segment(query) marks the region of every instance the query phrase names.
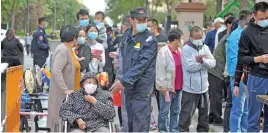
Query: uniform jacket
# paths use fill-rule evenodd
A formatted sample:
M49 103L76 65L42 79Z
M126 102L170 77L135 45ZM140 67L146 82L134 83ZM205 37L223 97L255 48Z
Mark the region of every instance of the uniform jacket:
M136 95L146 96L151 94L154 87L155 77L155 68L157 52L157 43L156 39L149 30L146 29L144 32L136 34L134 37L132 34L132 29L129 29L125 31L125 32L122 39L122 43L120 46L120 50L122 58L122 65L123 63L122 71L122 75L123 75L120 80L123 85L125 88L125 93L138 94Z
M110 94L108 94L109 92L98 89L96 91L92 96L96 98L97 102L95 105L85 100L84 96L86 95L84 91L84 89L79 89L79 90L69 95L68 99L62 105L59 113L61 118L66 119L67 119L69 123L78 128L79 128L76 122L76 119L81 118L86 124L86 130L87 132L91 132L96 130L101 127L108 127L109 121L109 120L114 118L115 116L115 111L113 105L112 98Z
M268 40L268 27L263 28L256 24L255 24L254 20L252 20L247 27L244 32L242 32L241 38L239 44L239 49L238 60L239 64L245 64L249 65L250 70L250 74L256 76L261 77L268 78L268 64L260 63L254 63L254 57L266 54L268 54L268 44L267 46Z
M64 90L73 90L74 88L75 67L71 56L69 51L67 47L62 43L62 44L58 45L54 52L53 51L53 55L51 63L51 78L49 94L48 107L48 114L49 114L47 122L48 122L48 127L51 128L51 131L54 132L58 131L58 126L60 118L59 115L60 106L61 106L63 101L65 98Z
M174 59L172 54L170 50L169 49L168 45L164 46L158 51L156 66L156 89L161 90L159 89L167 88L169 91L174 92L175 92L175 87L174 89L175 83L174 84L175 78L175 70L176 68ZM182 51L179 49L178 47L178 51Z
M31 45L31 51L34 55L35 56L46 58L47 58L49 54L49 50L48 39L47 39L48 37L46 33L45 34L45 30L39 27L38 27L34 33L33 34L33 39Z
M182 58L183 78L183 90L189 93L199 94L204 93L208 90L209 83L208 82L208 74L207 70L215 67L216 63L216 62L208 47L209 46L203 45L201 49L199 49L190 41L189 40L187 45L183 46L181 56L182 54ZM195 57L195 56L199 56L197 55L205 55L207 56L203 58L203 63L197 63Z

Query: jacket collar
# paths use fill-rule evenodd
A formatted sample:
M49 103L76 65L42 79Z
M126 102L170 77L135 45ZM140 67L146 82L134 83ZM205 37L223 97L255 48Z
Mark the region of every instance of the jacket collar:
M165 49L167 52L169 57L175 62L171 51L168 45L166 45L162 48L166 48ZM180 52L180 48L178 48L178 52Z
M193 44L191 40L189 40L188 43L188 45L198 51L201 49L203 49L201 48L205 45L203 44L202 46L198 47L197 46Z

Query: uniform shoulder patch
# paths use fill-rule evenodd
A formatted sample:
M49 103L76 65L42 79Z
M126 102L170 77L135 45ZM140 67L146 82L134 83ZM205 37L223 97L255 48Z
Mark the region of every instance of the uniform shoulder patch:
M146 40L146 42L151 42L153 39L152 35L151 37L150 35Z

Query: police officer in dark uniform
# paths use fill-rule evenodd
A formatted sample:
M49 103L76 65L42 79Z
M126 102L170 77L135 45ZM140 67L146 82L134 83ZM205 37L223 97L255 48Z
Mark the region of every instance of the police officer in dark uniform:
M151 95L154 87L155 75L155 70L157 51L157 40L147 28L147 17L146 12L144 8L138 8L130 12L132 28L125 31L122 38L122 42L120 48L122 59L122 72L123 76L113 84L111 88L112 92L116 92L124 88L124 92L126 97L126 105L128 118L128 122L129 132L149 132L150 123L151 103Z
M31 51L33 55L34 65L38 65L39 67L43 67L46 62L46 60L49 55L49 47L50 49L48 42L48 37L46 33L45 32L45 28L47 27L48 23L46 21L46 17L42 17L38 19L38 24L39 24L37 28L33 34L33 38L31 46Z

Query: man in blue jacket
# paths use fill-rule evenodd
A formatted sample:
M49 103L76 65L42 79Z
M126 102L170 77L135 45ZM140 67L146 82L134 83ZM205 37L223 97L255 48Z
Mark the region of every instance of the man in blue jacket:
M227 47L226 51L227 55L226 54L227 64L227 70L229 74L230 78L231 86L231 91L235 91L234 88L235 76L235 72L238 58L236 57L238 56L239 42L241 34L246 27L248 23L252 17L252 12L247 10L244 10L240 12L238 25L237 29L232 32L227 39ZM248 107L246 101L246 94L244 86L242 82L241 81L240 90L240 94L238 95L233 95L231 112L230 115L230 132L245 132L247 131L247 127Z
M145 9L141 8L137 8L137 9L130 11L132 28L125 31L122 40L120 47L120 51L121 53L123 66L122 69L123 76L112 85L111 89L114 93L124 88L126 99L126 105L128 118L128 122L129 132L149 132L150 125L151 103L151 95L154 87L155 75L155 68L157 52L157 42L155 38L152 34L147 28L147 17Z

